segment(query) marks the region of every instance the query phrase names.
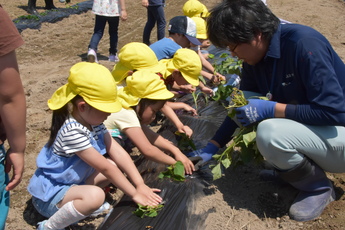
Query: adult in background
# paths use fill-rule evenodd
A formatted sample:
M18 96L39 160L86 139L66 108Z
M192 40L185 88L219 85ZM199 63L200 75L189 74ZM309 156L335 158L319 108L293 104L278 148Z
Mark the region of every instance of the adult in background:
M2 32L0 34L0 211L0 229L4 229L9 208L10 196L9 191L14 189L21 181L24 168L24 153L26 145L26 104L24 91L21 80L18 67L15 50L24 43L17 29L8 15L0 5L0 27ZM4 143L6 138L9 146L7 153L4 147ZM10 182L7 174L12 170L14 170Z
M345 65L324 36L315 30L307 26L295 24L282 24L279 20L261 0L225 0L212 9L207 21L208 38L217 47L228 47L231 53L244 61L240 89L247 93L265 95L271 100L248 99L248 105L236 109L238 119L244 126L258 124L256 141L259 151L275 170L266 170L262 173L262 177L281 178L300 191L289 211L290 216L297 221L306 221L311 220L319 216L327 205L335 199L334 188L324 172L341 173L345 172ZM195 151L195 155L211 156L221 147L231 140L231 136L236 128L236 123L227 117L206 148Z

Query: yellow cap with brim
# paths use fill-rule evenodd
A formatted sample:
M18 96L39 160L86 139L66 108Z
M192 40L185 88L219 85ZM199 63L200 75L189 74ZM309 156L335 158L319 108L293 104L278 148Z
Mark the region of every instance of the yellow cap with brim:
M119 61L115 66L112 72L113 77L117 83L121 82L125 78L126 78L129 70L149 70L155 73L160 73L164 72L166 67L158 62L158 60L154 52L150 47L143 43L137 42L130 42L122 47L119 52L118 57L119 57Z
M201 15L201 17L204 17L205 18L209 16L210 14L206 6L203 4L203 11Z
M204 4L203 4L197 0L189 0L185 2L182 9L185 16L192 17L201 17L204 10Z
M197 32L196 38L201 39L207 39L207 33L206 22L203 18L199 17L192 17L192 19L195 23L196 24Z
M120 62L118 62L114 67L111 73L116 83L117 84L118 84L124 80L128 75L128 73L130 70L130 69L126 67Z
M130 76L126 77L126 86L118 90L118 97L121 102L123 107L126 108L137 105L139 103L140 99L145 98L155 100L166 100L171 98L175 95L169 91L166 87L163 80L155 73L149 70L140 70L135 72Z
M167 69L170 73L171 74L176 69L181 72L182 75L188 83L194 86L198 86L199 84L199 76L202 69L202 64L199 55L194 51L190 49L186 48L182 48L177 50L173 57L167 62Z
M81 96L88 104L98 110L109 113L118 112L122 107L117 98L117 88L114 80L109 70L105 67L97 63L81 62L71 67L68 79L68 83L56 90L52 96L48 101L48 105L51 110L57 110L63 107L77 95Z

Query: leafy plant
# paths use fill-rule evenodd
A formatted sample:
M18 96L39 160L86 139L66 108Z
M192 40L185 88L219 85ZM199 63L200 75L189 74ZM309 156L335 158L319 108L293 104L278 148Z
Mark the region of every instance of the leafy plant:
M185 180L185 176L184 166L181 161L177 161L175 164L168 166L166 171L162 172L158 175L158 178L162 179L165 178L170 178L176 181L183 181Z
M222 101L226 100L226 98L230 96L230 95L233 91L234 86L229 85L223 86L225 85L221 84L218 87L218 89L215 93L211 98L216 101Z
M234 131L233 138L229 145L223 153L214 155L213 157L217 163L211 166L214 180L219 179L222 175L222 167L227 168L231 165L235 166L253 161L260 162L264 159L259 152L256 145L256 131L257 125L247 126L248 127L240 126ZM231 92L230 97L230 103L228 107L225 107L229 110L228 116L234 119L235 113L234 108L241 107L248 104L248 102L244 96L243 92L237 88L233 88L232 94ZM261 99L267 100L267 98L263 97L258 97Z
M181 133L177 131L176 130L175 135L179 136L178 137L178 144L177 144L179 149L183 152L191 151L196 150L196 147L193 140L186 135L185 133Z
M138 204L138 208L132 213L141 218L144 218L145 216L150 217L155 217L157 216L159 211L163 208L164 205L162 204L160 204L156 206L145 206Z
M232 56L227 53L222 53L219 57L219 59L215 59L215 57L212 53L211 55L210 53L209 58L214 59L216 60L214 60L213 64L215 73L217 72L223 74L221 75L230 74L235 74L240 75L243 61L237 58Z

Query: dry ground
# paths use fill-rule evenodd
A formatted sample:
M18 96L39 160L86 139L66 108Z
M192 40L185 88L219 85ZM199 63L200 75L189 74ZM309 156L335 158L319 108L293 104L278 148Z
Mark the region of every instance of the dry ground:
M84 61L86 57L87 47L93 31L94 21L94 15L89 11L81 14L75 14L54 23L43 23L40 29L27 29L21 32L26 44L17 50L18 61L27 99L27 142L25 175L22 182L12 193L10 210L6 229L10 230L25 229L35 229L35 224L41 217L35 213L30 205L30 196L26 189L29 180L35 169L35 159L39 151L47 140L50 123L51 115L47 107L46 101L57 88L66 82L69 68L77 62ZM321 217L316 220L303 223L299 223L291 220L285 215L286 209L272 201L272 194L277 193L282 204L288 204L293 198L295 191L289 187L279 187L271 184L263 183L258 180L256 167L246 166L233 171L227 171L225 177L217 181L211 186L209 194L200 200L196 207L201 211L206 211L210 212L206 221L206 230L229 229L345 229L345 213L343 192L345 187L343 174L329 174L336 188L337 200L327 207ZM341 0L268 0L268 5L277 16L286 20L311 26L323 33L330 41L343 60L345 60L345 3ZM130 41L141 41L142 32L146 18L146 12L139 0L127 0L128 20L120 23L119 42L119 48ZM27 14L27 0L8 1L8 0L1 3L12 19ZM166 16L168 20L174 16L181 15L184 0L167 1ZM106 33L99 46L100 63L111 69L114 64L107 61L109 39ZM85 221L74 229L95 229L104 220L102 216L95 219ZM218 0L203 1L203 3L210 9ZM37 1L38 12L43 12L44 1ZM66 8L64 4L54 1L56 6L60 8ZM73 5L83 0L72 0Z

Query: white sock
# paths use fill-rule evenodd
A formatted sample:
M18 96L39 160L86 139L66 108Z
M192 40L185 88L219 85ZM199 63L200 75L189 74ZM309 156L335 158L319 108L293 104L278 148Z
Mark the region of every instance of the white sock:
M63 229L68 226L76 222L85 218L87 217L76 210L73 204L73 200L64 205L53 215L49 218L45 224L45 228L50 229Z

